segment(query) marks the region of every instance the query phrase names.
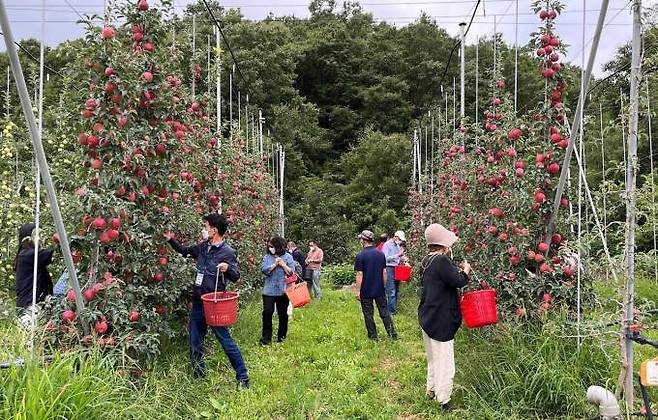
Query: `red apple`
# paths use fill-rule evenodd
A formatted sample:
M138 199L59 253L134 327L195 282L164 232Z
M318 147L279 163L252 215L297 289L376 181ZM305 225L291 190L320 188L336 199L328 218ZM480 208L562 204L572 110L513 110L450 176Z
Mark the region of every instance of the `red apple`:
M70 310L66 310L64 311L63 311L61 316L63 320L67 322L71 322L75 319L76 315L76 314L74 311Z
M107 26L102 29L101 34L102 39L109 39L113 37L115 33L115 31L113 27L112 27Z
M93 220L92 224L94 228L100 230L104 229L106 225L106 221L101 217L98 217Z

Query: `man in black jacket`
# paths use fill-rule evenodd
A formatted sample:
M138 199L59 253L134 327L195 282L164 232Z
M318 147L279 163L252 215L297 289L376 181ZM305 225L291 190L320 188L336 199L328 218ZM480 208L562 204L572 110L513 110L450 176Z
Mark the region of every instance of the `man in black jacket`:
M303 278L306 267L305 260L306 256L303 251L299 249L294 241L288 241L288 251L292 256L295 262L299 265L301 275ZM310 291L310 285L309 288Z
M206 368L204 360L204 342L208 327L205 320L201 295L216 291L224 291L226 286L224 278L236 283L241 278L236 253L223 239L228 227L228 222L225 216L216 213L212 213L204 217L204 227L202 231L203 241L195 245L185 246L176 241L172 233L165 234L170 244L176 251L185 257L197 259L197 270L193 290L192 307L189 324L191 361L197 377L204 377L206 373ZM228 327L210 327L220 342L232 366L235 370L239 388L249 388L248 372L241 352L231 335Z

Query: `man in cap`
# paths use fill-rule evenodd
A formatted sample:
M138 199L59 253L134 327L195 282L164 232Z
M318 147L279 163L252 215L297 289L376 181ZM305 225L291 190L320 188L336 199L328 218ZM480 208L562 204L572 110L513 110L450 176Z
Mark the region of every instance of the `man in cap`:
M386 293L388 301L388 309L391 314L395 314L397 311L397 290L396 283L394 279L394 275L395 267L399 265L404 254L404 250L401 248L401 244L406 241L406 237L403 231L397 231L392 238L387 241L383 246L383 250L386 260L387 281L386 286Z
M374 233L368 230L364 230L358 237L363 248L356 257L354 268L356 272L356 297L360 300L368 337L373 340L377 340L377 332L374 320L374 304L376 304L381 318L387 333L392 340L397 339L397 335L390 315L387 306L385 287L387 279L386 264L386 259L382 253L376 250L374 246Z

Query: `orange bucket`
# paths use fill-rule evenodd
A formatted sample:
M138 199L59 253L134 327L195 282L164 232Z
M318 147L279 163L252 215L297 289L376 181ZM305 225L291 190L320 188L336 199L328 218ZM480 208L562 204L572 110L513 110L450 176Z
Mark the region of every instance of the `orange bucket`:
M498 320L498 316L496 300L496 292L492 289L473 291L462 294L460 302L461 311L465 323L468 328L476 328L488 325L496 324Z
M402 282L408 282L411 280L412 274L412 267L407 265L399 265L394 267L394 280Z
M301 282L292 285L286 288L285 292L293 306L295 308L301 307L311 302L311 298L309 293L308 288L305 282Z
M201 296L206 322L208 326L215 327L224 327L232 325L236 323L238 318L238 305L239 293L227 291L225 292L219 292L207 293Z

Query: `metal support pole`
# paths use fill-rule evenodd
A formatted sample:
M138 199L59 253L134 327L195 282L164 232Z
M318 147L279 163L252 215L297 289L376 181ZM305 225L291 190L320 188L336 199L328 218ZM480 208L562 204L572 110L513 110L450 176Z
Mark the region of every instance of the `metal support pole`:
M214 26L215 35L216 51L215 63L216 71L216 130L219 136L221 142L222 111L221 106L221 44L220 33L216 26Z
M519 0L516 0L515 9L515 46L514 55L515 53L514 62L514 111L516 115L518 107L518 40L519 18Z
M207 34L207 90L207 96L208 100L210 100L211 94L211 83L210 79L211 75L211 36ZM210 120L209 122L209 128L210 126Z
M479 36L476 40L476 49L475 72L475 124L477 125L479 121Z
M430 156L431 154L430 169L430 193L433 194L434 190L434 181L435 175L434 171L435 155L435 128L434 115L431 115L431 151Z
M456 128L456 78L453 78L453 92L452 90L453 96L453 122L452 120L453 129Z
M413 151L412 156L413 154L412 180L412 184L414 188L415 189L417 185L417 172L416 174L417 168L417 142L418 136L417 129L414 129L414 134L412 147Z
M192 100L195 101L196 74L195 76L196 54L196 18L194 14L192 16L192 44L191 71L192 76L191 87L191 92Z
M234 134L233 111L233 78L235 71L235 64L232 65L232 70L229 74L229 108L230 130L230 137L231 145L233 140Z
M551 217L549 223L547 237L551 236L555 228L555 223L557 218L570 164L575 142L570 141L566 150L560 176L556 190ZM584 77L583 89L587 90L598 49L601 35L609 5L609 0L602 0L601 6L592 44L587 66ZM574 117L574 121L572 125L572 133L579 132L582 121L582 107L578 103ZM582 95L578 101L585 100L585 95Z
M41 175L42 180L46 189L56 231L60 238L60 243L66 267L69 273L69 279L73 288L78 312L84 309L84 302L78 281L69 245L68 238L64 225L56 194L39 131L36 122L21 65L18 56L12 31L7 14L4 0L0 0L0 22L11 67L16 83L18 93L30 134ZM84 332L88 332L88 326L83 324Z
M628 133L626 179L626 233L625 237L626 283L624 300L625 310L624 332L628 334L634 318L634 279L635 239L636 217L635 213L636 197L636 179L639 165L637 157L639 102L639 86L641 74L641 20L642 4L641 0L635 0L633 7L633 28L630 85L630 120ZM626 403L629 410L633 408L633 342L624 334L625 348L625 367L624 394Z
M285 238L285 224L284 201L284 185L285 163L285 152L280 144L278 145L279 152L279 169L280 167L279 175L280 185L279 189L280 197L280 210L281 232L281 236Z
M494 24L493 45L493 77L494 81L497 76L497 23L497 19L495 15L493 16L494 20Z
M462 121L459 125L463 125L463 120L465 116L465 32L466 22L459 23L460 29L460 116Z
M34 340L36 328L37 306L36 307L39 250L41 234L40 229L41 201L41 189L40 170L35 158L36 167L35 180L35 198L36 196L35 211L34 246L32 297L31 313L30 336L29 349L32 357L34 353ZM45 0L42 0L41 10L42 14L41 26L40 45L39 75L38 98L38 128L41 138L43 135L43 105L44 85L45 35Z
M655 180L654 167L653 148L652 121L650 99L649 79L647 77L646 80L647 108L648 130L649 151L650 157L651 188L652 213L651 211L653 238L653 245L654 253L658 252L657 242L658 242L657 233L656 206L655 197L656 199ZM654 277L655 281L658 281L658 255L654 255Z
M259 142L259 154L261 161L263 158L263 152L264 154L263 145L263 125L264 119L262 115L262 109L258 109L258 115L259 123L258 121Z
M603 202L603 216L602 214L603 222L603 239L607 244L607 204L606 177L605 154L605 147L603 131L603 123L602 102L599 102L600 126L600 131L602 166L602 183L604 188L602 196Z
M621 87L620 88L620 119L622 131L622 136L623 148L622 146L623 153L623 157L624 167L628 166L627 165L627 155L626 144L627 144L625 119L626 115L626 107L623 94Z

